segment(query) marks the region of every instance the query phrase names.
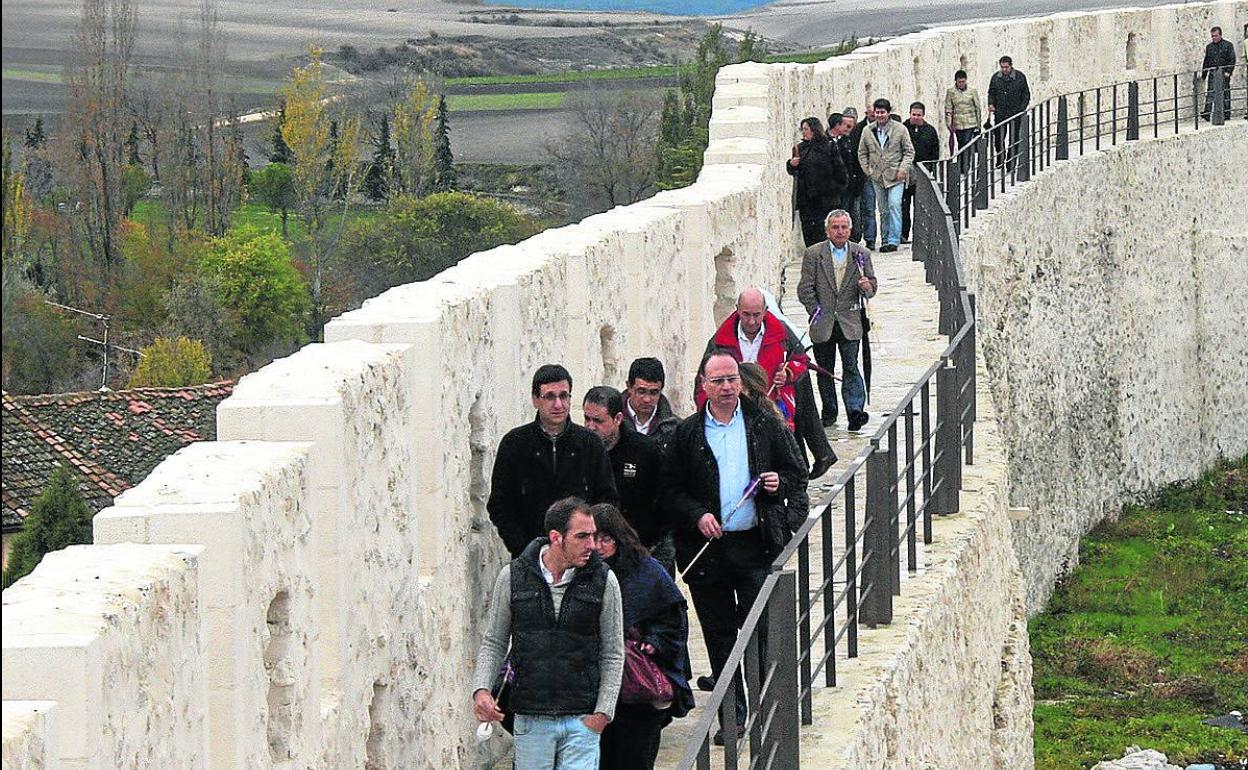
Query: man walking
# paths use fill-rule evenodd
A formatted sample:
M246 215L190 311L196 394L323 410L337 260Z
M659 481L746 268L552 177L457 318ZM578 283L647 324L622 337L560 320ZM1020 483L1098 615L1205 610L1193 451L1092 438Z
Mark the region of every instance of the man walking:
M1215 87L1217 77L1221 77L1222 104L1224 120L1229 120L1231 116L1231 102L1230 85L1236 59L1233 43L1223 37L1221 27L1215 26L1211 28L1211 41L1207 44L1202 65L1202 75L1206 80L1206 95L1205 104L1202 114L1203 119L1210 120L1217 99Z
M804 254L801 277L797 289L798 299L813 317L818 313L819 319L809 328L816 359L821 367L832 371L838 352L842 367L842 397L846 409L849 431L857 431L868 422L868 415L865 411L865 386L858 367L859 346L863 336L863 301L875 295L878 286L869 251L848 241L851 228L849 213L839 210L829 213L826 225L828 240L808 248ZM824 394L824 421L831 414L834 423L837 411L835 394Z
M844 150L850 156L846 164L848 177L850 181L849 188L852 193L847 210L853 212L854 224L851 240L858 242L865 240L866 246L870 251L876 249L877 227L876 222L874 190L859 159L859 151L864 131L872 121L872 111L869 104L866 113L860 122L856 108L848 107L842 112L842 120L849 123Z
M946 92L944 108L946 124L955 138L958 150L970 143L979 132L984 119L977 90L968 88L968 77L966 71L960 69L955 72L955 85Z
M728 352L715 351L704 361L702 386L706 399L703 408L680 424L673 439L664 475L675 526L677 562L689 587L703 633L714 679L721 675L739 629L754 602L769 571L770 565L808 514L807 477L792 437L782 423L742 397L738 361ZM738 726L745 719L744 698L738 697ZM722 727L714 742L724 743Z
M909 118L903 123L909 134L915 155L914 160L915 164L939 160L940 154L940 144L936 128L925 121L925 104L916 101L910 105ZM902 200L901 233L901 242L909 242L911 231L911 214L915 188L915 180L913 175L907 181Z
M896 252L901 240L901 213L902 199L916 153L908 131L901 123L890 119L891 103L886 99L877 99L873 105L873 122L868 130L864 130L858 149L859 161L873 189L880 214L880 239L882 252ZM872 245L868 236L868 249Z
M766 373L773 390L768 394L792 418L796 428L805 423L798 413L797 383L807 375L809 360L800 341L766 306L766 297L757 287L751 287L739 294L736 311L725 319L707 345L705 355L717 350L727 351L740 363L758 363ZM819 478L835 463L836 458L823 432L818 430L824 441L811 443L815 456L810 478ZM708 394L704 389L695 395L700 406Z
M1006 55L999 58L999 70L991 76L987 99L989 112L995 124L993 139L999 164L1003 158L1009 169L1013 170L1017 158L1022 149L1019 145L1022 138L1022 121L1026 117L1010 120L1025 111L1030 103L1030 92L1026 76L1021 71L1014 69L1011 56Z
M519 556L532 540L543 535L545 512L554 501L574 495L595 504L602 502L619 503L605 446L591 431L570 421L572 377L562 365L548 364L539 367L532 379L532 403L537 413L534 421L509 431L500 443L494 465L487 511L512 558Z
M620 512L637 533L640 542L674 576L674 554L662 554L657 550L670 530L670 523L661 506L661 482L662 452L656 442L634 430L623 428L624 418L623 398L617 389L607 386L597 386L587 390L583 405L585 426L598 435L607 448L616 488L620 498Z
M680 420L674 413L663 391L665 384L665 371L662 363L656 358L644 357L633 360L629 369L625 397L626 427L655 440L661 448L665 448Z
M491 690L510 647L510 667L515 681L503 680L514 712L515 766L518 770L596 770L599 763L599 736L614 715L622 677L624 654L622 603L618 581L596 553L596 527L588 506L581 499L567 498L555 502L545 514L544 528L548 534L527 544L522 553L502 569L495 581L485 634L478 652L474 678L474 714L481 723L504 719Z

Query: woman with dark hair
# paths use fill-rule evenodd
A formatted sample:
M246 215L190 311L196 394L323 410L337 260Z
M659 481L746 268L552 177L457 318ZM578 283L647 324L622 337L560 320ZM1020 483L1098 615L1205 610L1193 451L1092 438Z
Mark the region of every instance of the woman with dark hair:
M615 574L620 586L626 643L654 662L671 684L672 698L665 702L629 703L622 700L617 706L614 718L601 735L600 770L652 770L657 756L661 731L672 719L686 715L695 703L689 683L690 670L687 649L688 623L686 601L669 575L640 542L636 533L616 507L609 504L596 504L589 509L596 523L598 552Z
M797 180L796 205L800 218L805 245L809 246L827 239L823 220L829 212L838 207L849 178L841 155L828 139L820 120L814 116L802 120L800 126L802 139L793 149L792 157L786 162L785 170Z
M794 422L792 416L792 406L786 404L790 410L788 416L774 398L776 394L768 380L765 370L758 363L747 362L739 365L739 372L741 380L742 395L751 399L763 411L773 415L784 423L792 433L794 429Z

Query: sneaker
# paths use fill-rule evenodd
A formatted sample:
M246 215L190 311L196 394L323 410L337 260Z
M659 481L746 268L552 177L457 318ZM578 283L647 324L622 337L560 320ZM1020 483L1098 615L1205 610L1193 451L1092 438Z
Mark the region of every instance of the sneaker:
M875 251L876 247L875 241L871 240L866 240L866 248L871 251Z

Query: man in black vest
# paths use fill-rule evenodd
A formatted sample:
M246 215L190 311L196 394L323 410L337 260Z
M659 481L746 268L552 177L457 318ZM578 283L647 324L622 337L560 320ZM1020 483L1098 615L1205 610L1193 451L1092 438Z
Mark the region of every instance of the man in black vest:
M532 383L532 403L538 414L533 421L508 432L500 443L494 465L487 511L512 558L519 556L533 539L545 535L543 520L549 506L557 500L575 495L591 504L608 503L618 506L618 497L606 451L602 443L591 431L570 421L572 377L562 365L546 364L536 370Z
M596 386L587 391L583 404L585 426L598 435L606 446L621 503L620 512L636 532L640 541L674 578L674 551L666 558L656 550L670 532L670 522L661 505L661 485L662 451L657 443L641 433L622 427L625 420L623 398L619 391L609 386Z
M596 552L596 527L585 501L567 497L552 504L544 517L548 537L534 539L515 560L501 570L496 580L484 638L478 651L474 680L474 714L480 722L502 721L504 714L499 710L492 688L511 644L510 663L515 680L501 686L509 688L510 706L514 710L515 762L516 770L596 770L599 763L599 735L613 717L621 683L624 659L622 606L618 581Z

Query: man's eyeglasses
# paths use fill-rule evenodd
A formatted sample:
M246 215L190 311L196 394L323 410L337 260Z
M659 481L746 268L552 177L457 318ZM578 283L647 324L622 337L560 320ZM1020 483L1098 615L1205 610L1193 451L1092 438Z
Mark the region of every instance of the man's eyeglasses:
M552 392L548 392L541 395L540 399L549 403L562 402L567 402L571 401L571 394L567 391L558 393Z
M662 388L650 388L632 387L631 392L640 396L659 396L662 392Z
M711 385L716 387L734 384L740 380L739 375L733 375L727 376L713 378L709 378L707 381Z

